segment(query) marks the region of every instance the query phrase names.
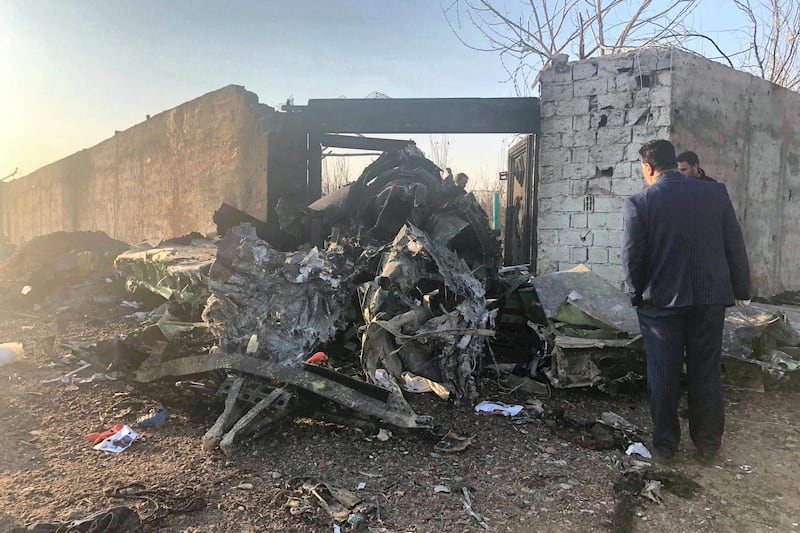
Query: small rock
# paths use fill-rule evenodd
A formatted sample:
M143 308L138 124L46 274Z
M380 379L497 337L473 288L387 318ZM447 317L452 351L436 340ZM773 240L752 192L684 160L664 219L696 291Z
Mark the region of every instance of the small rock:
M237 509L239 511L245 511L245 507L243 506L238 506Z
M434 490L434 493L444 493L448 494L451 492L450 488L444 485L436 485L433 490Z
M280 472L274 471L270 473L272 479L279 479L283 476L282 475Z
M562 483L558 486L563 490L571 490L573 486L567 483Z
M376 437L379 441L384 442L389 440L392 436L392 435L391 431L389 431L383 428L382 427Z
M254 486L252 483L241 483L235 488L242 490L253 490Z

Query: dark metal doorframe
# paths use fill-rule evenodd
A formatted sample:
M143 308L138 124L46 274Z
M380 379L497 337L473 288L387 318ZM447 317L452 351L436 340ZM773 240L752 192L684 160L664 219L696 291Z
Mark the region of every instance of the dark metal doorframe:
M507 171L508 181L506 196L506 220L504 238L504 264L530 264L530 268L535 272L537 257L538 181L539 173L538 165L539 135L531 134L513 145L508 152L507 163L508 167Z

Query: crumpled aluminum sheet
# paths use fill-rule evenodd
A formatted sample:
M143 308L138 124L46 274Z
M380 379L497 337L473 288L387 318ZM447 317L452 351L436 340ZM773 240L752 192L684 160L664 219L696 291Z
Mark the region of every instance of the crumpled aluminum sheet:
M298 366L321 344L332 340L343 323L342 313L350 291L342 290L342 273L340 263L330 260L340 257L335 249L321 253L315 248L308 251L280 252L258 237L250 224L245 223L232 229L219 245L217 259L211 269L209 286L212 293L203 315L212 330L219 338L219 346L224 351L242 354L251 336L256 334L259 346L256 356L288 366Z
M444 384L458 399L470 395L474 388L472 373L485 349L485 338L492 335L494 313L487 310L484 287L461 258L445 247L433 243L423 231L408 223L397 234L382 260L379 274L373 281L362 288L363 314L368 325L362 338L362 365L370 380L380 366L399 379L404 369ZM427 299L420 287L435 288L428 296L436 297ZM382 319L389 309L393 318ZM423 305L415 298L423 295Z

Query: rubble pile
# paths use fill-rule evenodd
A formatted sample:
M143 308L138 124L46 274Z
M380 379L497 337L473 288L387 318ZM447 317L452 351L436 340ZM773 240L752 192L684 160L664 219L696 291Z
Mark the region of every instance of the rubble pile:
M129 248L129 244L110 238L106 233L99 231L80 232L57 232L35 238L21 247L11 256L0 262L0 306L13 309L30 311L34 306L49 305L59 305L65 302L96 299L100 297L98 287L103 289L107 278L114 273L113 262L115 257Z

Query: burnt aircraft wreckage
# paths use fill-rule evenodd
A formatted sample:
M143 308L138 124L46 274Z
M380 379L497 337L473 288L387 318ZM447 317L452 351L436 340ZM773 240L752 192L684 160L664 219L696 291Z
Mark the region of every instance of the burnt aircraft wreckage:
M158 244L137 246L121 253L115 240L114 267L136 299L150 300L152 311L138 311L137 327L126 334L92 343L68 345L82 358L122 378L140 382L170 381L196 394L208 394L218 399L222 412L204 437L203 447L231 453L238 441L263 434L275 420L300 413L352 423L377 422L410 429L435 429L433 418L413 411L403 394L421 383L453 402L475 401L483 371L505 372L528 391L546 393L549 387L596 387L612 393L644 380L644 362L635 313L626 295L584 267L534 277L526 265L501 267L500 235L474 197L440 175L441 171L410 143L405 149L387 151L366 167L356 181L306 206L279 201L277 207L283 234L279 247L272 244L262 222L224 203L215 215L219 236L212 240L196 234ZM726 365L751 386L782 386L795 384L800 338L782 308L755 305L747 310L731 310L726 323ZM23 248L7 264L33 253Z

